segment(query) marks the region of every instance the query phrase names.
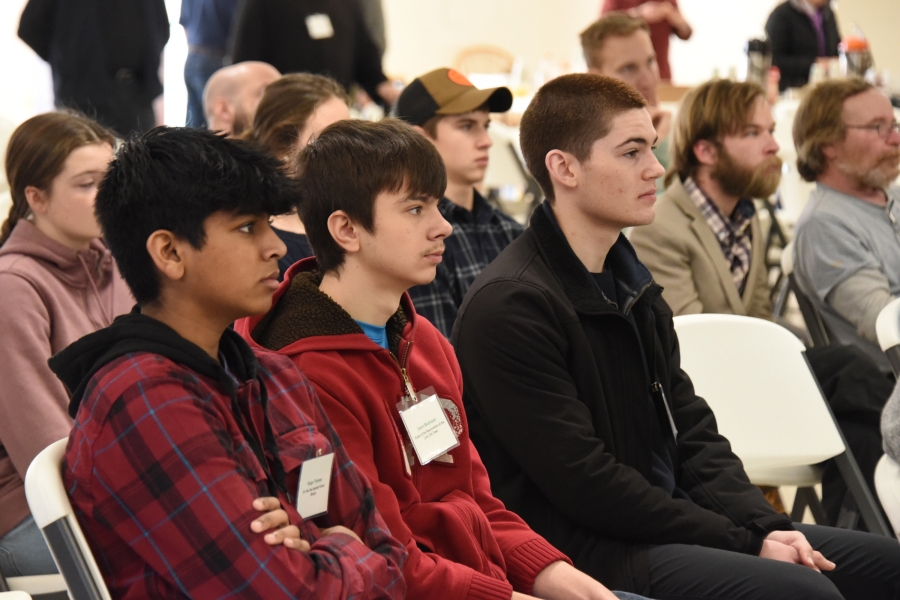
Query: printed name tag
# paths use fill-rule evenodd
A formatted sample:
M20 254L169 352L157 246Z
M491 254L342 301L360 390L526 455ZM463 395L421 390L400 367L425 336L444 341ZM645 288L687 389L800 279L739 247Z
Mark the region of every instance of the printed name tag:
M330 38L334 36L334 32L332 22L327 14L318 13L307 16L305 20L309 35L314 40Z
M298 489L296 507L301 516L305 519L313 518L327 512L328 507L329 491L334 453L329 454L305 461L302 465Z
M399 413L401 417L420 463L425 465L459 445L457 437L452 428L436 395L432 395Z

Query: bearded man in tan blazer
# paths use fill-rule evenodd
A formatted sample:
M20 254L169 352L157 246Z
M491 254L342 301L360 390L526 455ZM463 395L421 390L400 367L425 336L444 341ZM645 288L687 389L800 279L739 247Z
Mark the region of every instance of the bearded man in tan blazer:
M641 259L664 289L663 296L676 315L702 313L726 313L771 319L771 308L764 255L764 239L752 198L764 198L774 193L780 181L781 161L776 155L779 147L773 136L775 124L763 89L754 83L713 80L694 89L685 96L675 122L671 151L671 165L666 175L667 191L658 198L654 223L633 230L630 239Z
M655 281L664 287L663 296L676 315L700 313L725 313L771 319L770 289L764 258L765 242L752 199L771 196L780 182L781 161L776 155L779 147L773 136L774 122L762 88L752 83L712 80L686 94L674 123L671 164L666 176L667 191L658 198L654 223L633 229L630 240L642 262L649 268ZM878 427L880 412L893 387L864 353L848 345L810 348L806 355L867 481L871 487L874 469L882 452ZM834 464L827 464L823 478L823 505L832 524L838 516L847 489ZM780 509L777 488L763 488L768 499Z

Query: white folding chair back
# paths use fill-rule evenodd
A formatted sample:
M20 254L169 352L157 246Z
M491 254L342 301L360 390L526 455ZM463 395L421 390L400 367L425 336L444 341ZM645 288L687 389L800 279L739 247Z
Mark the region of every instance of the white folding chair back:
M846 449L803 353L805 349L801 341L788 330L769 321L733 315L689 315L675 318L675 326L681 347L682 367L691 377L698 395L705 398L715 413L720 432L728 438L734 451L741 458L752 482L760 484L778 484L773 481L760 481L759 474L774 468L805 467L838 455Z
M886 454L881 457L877 465L874 476L874 481L878 497L884 510L887 515L896 534L900 537L900 466Z
M0 600L31 600L31 595L23 591L10 591L6 592L0 592Z
M891 534L839 430L803 353L805 348L801 341L788 330L772 322L744 316L710 314L678 316L673 320L681 348L681 366L691 378L697 394L706 400L715 414L719 430L731 443L733 451L740 458L751 481L758 485L798 485L803 493L803 501L811 505L818 522L825 518L817 498L813 508L811 484L820 481L820 473L814 465L833 457L870 531L887 535ZM800 520L804 505L796 505L791 517Z
M31 463L25 476L25 490L30 510L36 523L41 530L50 548L57 566L64 578L72 600L112 600L76 518L62 481L61 465L68 439L64 439L47 446Z
M879 345L888 358L895 375L900 374L900 299L896 299L892 301L881 310L876 321L876 333Z

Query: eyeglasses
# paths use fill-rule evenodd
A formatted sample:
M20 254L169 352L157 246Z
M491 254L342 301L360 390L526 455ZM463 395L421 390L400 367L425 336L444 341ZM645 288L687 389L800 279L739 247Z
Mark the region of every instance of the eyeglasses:
M861 129L875 131L877 135L883 138L887 138L892 131L900 133L900 123L895 121L890 123L883 122L867 125L856 125L844 124L844 127L852 129Z

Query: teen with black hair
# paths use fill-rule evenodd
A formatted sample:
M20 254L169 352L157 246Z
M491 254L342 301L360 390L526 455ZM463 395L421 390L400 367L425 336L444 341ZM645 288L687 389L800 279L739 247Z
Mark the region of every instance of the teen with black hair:
M437 204L447 185L442 157L427 139L397 119L379 122L343 121L329 126L297 157L295 167L302 189L299 210L317 257L299 262L290 268L268 316L241 320L235 328L254 344L290 357L310 378L352 459L372 482L376 504L393 532L410 554L403 571L411 598L508 600L530 597L611 600L614 596L599 583L573 568L568 560L493 496L487 474L468 436L458 364L450 344L429 321L418 316L406 290L433 280L451 226L442 216Z
M268 311L277 282L277 261L286 251L267 220L288 210L296 188L281 174L278 162L246 144L199 130L159 128L123 144L98 192L96 212L113 254L139 306L109 327L80 340L53 358L50 365L73 393L69 410L75 419L62 473L75 511L113 597L219 598L228 595L268 598L403 598L406 589L400 572L406 551L391 537L373 505L372 489L349 459L307 381L287 358L253 351L228 327L235 319ZM254 504L262 497L276 497L291 527L262 538ZM321 479L322 490L300 485L301 480Z

